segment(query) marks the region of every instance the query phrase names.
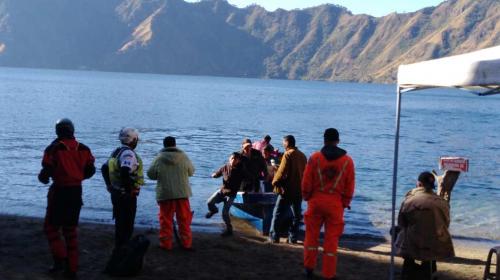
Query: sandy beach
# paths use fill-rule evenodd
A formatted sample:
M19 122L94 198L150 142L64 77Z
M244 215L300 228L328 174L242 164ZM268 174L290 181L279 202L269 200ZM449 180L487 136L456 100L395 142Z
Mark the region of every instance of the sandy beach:
M194 252L185 252L176 247L169 253L158 248L157 229L139 228L134 232L147 235L153 243L146 255L143 271L134 279L303 279L302 270L302 244L290 245L282 242L278 245L271 245L250 226L241 221L236 221L235 236L228 238L222 238L217 234L198 232L193 232L193 242ZM51 263L51 257L43 231L41 219L2 215L0 221L0 279L62 279L62 277L47 274L47 270ZM340 245L338 271L338 279L388 279L390 247L387 243L380 244L358 240L342 240ZM82 223L79 228L80 246L80 268L78 274L79 279L113 279L101 273L109 256L113 243L113 225ZM489 246L474 246L473 244L456 242L456 257L446 262L438 263L439 279L461 279L466 280L481 279ZM400 269L401 259L397 258L397 274ZM314 273L319 276L319 269Z

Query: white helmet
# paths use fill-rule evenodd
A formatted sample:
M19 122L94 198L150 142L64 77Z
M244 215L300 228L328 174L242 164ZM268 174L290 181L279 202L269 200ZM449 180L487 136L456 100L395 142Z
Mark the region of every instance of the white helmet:
M120 140L122 144L126 144L127 145L133 143L134 141L138 141L139 137L139 133L138 133L137 129L133 128L122 128L119 134L119 140Z

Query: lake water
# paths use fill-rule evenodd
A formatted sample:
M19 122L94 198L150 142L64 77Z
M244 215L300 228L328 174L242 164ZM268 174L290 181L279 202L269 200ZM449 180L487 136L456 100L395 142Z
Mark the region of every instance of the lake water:
M387 235L390 219L393 152L396 98L394 85L268 80L228 78L91 72L0 68L0 200L0 213L44 217L47 187L37 181L43 149L54 139L54 121L62 117L69 117L75 123L77 139L92 148L98 168L118 144L117 133L124 126L135 126L140 132L140 142L137 149L147 168L162 145L162 140L167 134L177 137L178 146L190 156L197 170L191 181L194 195L190 201L195 212L194 225L205 230L218 229L222 222L219 215L209 221L202 217L206 211L205 200L219 187L220 179L211 179L210 174L225 162L231 152L237 150L244 136L257 140L270 133L274 147L280 147L281 137L288 134L295 135L298 147L307 155L322 147L322 132L328 127L337 127L341 134L341 146L350 153L356 164L357 185L352 210L346 212L347 234ZM480 97L459 90L430 90L404 94L401 124L398 207L406 191L414 187L417 175L424 170L437 169L438 156L447 155L464 156L470 158L470 171L461 175L453 193L451 207L452 218L451 231L457 237L500 240L500 110L500 96ZM83 221L111 222L111 204L100 174L96 173L93 178L84 182L84 205L81 215ZM137 223L147 226L157 226L157 207L154 197L154 182L148 180L139 198Z

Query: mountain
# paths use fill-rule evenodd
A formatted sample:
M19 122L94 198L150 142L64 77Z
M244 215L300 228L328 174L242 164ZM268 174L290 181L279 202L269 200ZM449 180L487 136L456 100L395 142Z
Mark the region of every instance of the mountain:
M181 0L0 0L0 66L75 69L156 73L320 80L376 82L394 82L397 65L462 53L500 44L500 0L448 0L435 7L425 8L416 12L375 17L363 14L355 15L345 8L337 5L323 5L307 9L286 11L281 9L271 12L255 5L240 9L222 0L206 0L195 3L187 3Z

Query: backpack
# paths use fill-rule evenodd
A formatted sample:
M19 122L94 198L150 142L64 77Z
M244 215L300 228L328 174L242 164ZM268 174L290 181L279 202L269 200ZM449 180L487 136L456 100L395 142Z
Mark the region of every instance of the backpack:
M150 244L149 240L146 236L142 235L138 235L133 238L126 244L121 247L114 250L110 259L107 264L104 272L111 276L133 276L138 275L142 268L144 256Z

